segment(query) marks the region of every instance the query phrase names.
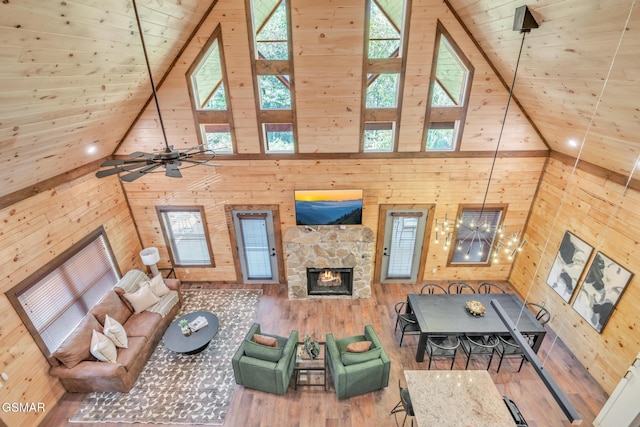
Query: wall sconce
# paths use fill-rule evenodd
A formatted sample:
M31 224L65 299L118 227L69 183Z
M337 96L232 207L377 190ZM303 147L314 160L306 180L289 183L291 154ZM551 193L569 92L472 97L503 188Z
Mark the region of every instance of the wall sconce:
M145 249L140 252L140 256L142 260L144 265L149 266L153 277L157 276L160 273L156 264L160 261L159 250L155 247L150 247Z

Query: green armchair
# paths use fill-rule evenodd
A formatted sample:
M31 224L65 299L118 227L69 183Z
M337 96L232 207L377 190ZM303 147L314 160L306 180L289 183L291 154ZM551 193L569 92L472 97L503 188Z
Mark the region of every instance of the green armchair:
M254 323L232 359L232 364L236 383L245 387L280 395L285 394L293 374L296 357L296 349L298 341L298 331L293 330L288 338L275 335L261 333L259 323ZM254 333L275 338L277 342L277 348L265 346L253 341Z
M329 366L338 399L342 399L363 394L387 387L390 373L390 361L383 348L377 335L371 326L367 325L364 329L364 334L347 338L336 340L332 334L327 334L326 341L327 362ZM371 341L372 345L368 351L361 353L346 352L347 346L351 343L359 341Z

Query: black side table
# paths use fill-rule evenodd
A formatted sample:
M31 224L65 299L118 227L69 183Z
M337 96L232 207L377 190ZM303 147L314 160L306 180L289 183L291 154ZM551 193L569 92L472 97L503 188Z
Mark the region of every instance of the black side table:
M294 389L297 390L298 386L304 386L313 387L317 386L322 387L327 391L327 359L325 355L326 349L326 342L317 342L320 346L320 353L317 359L310 359L303 348L303 342L298 342L296 353L296 361L294 367ZM319 383L315 383L311 382L311 374L316 373L322 374L323 382ZM306 372L307 380L301 380L301 373Z

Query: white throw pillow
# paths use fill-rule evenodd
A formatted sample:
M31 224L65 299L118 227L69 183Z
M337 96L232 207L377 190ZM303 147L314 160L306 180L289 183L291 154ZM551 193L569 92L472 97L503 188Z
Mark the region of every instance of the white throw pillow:
M93 330L90 350L92 355L101 361L105 362L116 363L117 351L115 344L107 337L103 334Z
M152 291L150 287L148 282L146 282L141 284L139 289L135 292L131 293L125 293L124 296L132 305L135 313L139 313L145 310L153 305L159 301L159 300L156 296Z
M125 330L123 326L118 322L107 315L106 314L105 318L103 331L104 335L110 339L117 347L124 348L128 348L128 338Z
M163 280L162 275L158 274L150 280L150 287L154 294L159 298L169 293L170 289L166 285Z

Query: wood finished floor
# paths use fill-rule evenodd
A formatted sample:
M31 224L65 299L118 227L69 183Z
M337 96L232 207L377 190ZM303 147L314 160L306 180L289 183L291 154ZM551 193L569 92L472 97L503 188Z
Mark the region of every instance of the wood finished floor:
M335 298L329 299L288 300L285 285L271 285L223 286L238 288L260 288L264 290L257 317L263 331L286 335L293 329L297 329L301 335L308 331L323 334L331 332L338 338L361 333L365 325L371 324L378 334L391 361L389 388L342 401L337 400L331 381L327 393L321 387L290 389L285 396L277 396L236 386L225 423L226 427L324 426L331 427L395 426L395 420L388 414L399 400L397 385L399 379L405 384L403 369L427 369L428 359L420 363L415 361L417 336L405 336L402 348L398 346L399 335L394 333L395 317L394 306L397 301L406 300L406 294L419 292L419 286L402 284L374 285L372 298L357 300ZM518 361L506 359L500 372L496 374L497 360L494 360L489 372L499 391L515 401L531 427L550 427L571 425L532 367L527 363L517 372ZM562 343L551 331L546 337L538 355L583 419L582 426L590 426L608 396ZM91 424L67 423L85 395L67 393L41 425L83 427ZM471 360L470 369L486 369L486 360ZM462 351L457 357L454 369L464 369L465 357ZM450 362L438 359L435 369L447 369ZM219 285L194 284L183 287L223 288ZM102 423L101 427L126 426L131 425ZM159 427L159 424L135 424L142 427Z

